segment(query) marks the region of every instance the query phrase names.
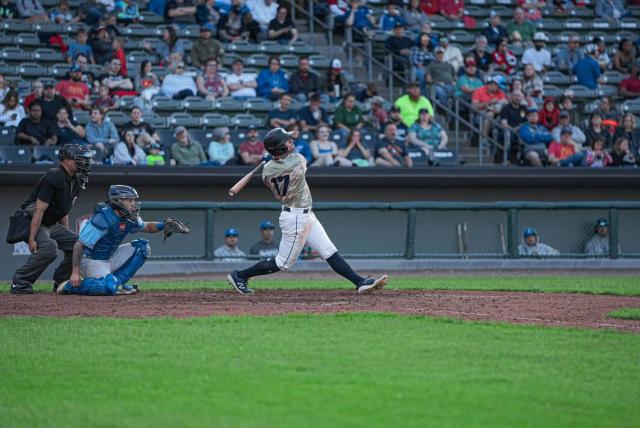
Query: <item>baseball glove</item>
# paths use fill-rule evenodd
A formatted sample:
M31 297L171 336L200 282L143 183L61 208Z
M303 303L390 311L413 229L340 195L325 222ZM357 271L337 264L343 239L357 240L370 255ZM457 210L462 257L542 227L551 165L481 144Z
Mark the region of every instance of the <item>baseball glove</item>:
M174 233L182 233L186 234L190 233L190 227L182 222L176 219L169 217L164 221L164 225L163 232L165 241L169 237Z

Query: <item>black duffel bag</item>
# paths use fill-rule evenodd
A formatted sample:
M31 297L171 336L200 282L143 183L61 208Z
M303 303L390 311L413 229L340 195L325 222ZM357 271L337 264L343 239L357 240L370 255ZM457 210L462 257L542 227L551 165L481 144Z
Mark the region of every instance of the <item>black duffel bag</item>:
M30 213L22 209L18 209L13 216L10 217L10 223L6 239L7 244L13 244L24 241L24 242L28 242L32 217Z

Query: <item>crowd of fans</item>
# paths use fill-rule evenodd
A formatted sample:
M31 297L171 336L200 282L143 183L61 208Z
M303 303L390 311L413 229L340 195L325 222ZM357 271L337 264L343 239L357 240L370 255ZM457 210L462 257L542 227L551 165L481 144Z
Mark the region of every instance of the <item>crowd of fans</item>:
M481 25L466 14L463 0L390 0L378 17L364 1L329 0L324 11L320 1L318 13L330 15L338 28L354 28L361 41L379 31L390 33L384 45L394 56L394 67L413 79L402 96L390 102L379 96L375 84L357 85L350 83L339 59L333 59L324 76L311 70L309 58L300 56L296 71L284 71L279 56L271 56L265 70L246 70L243 60L236 57L229 72L221 69L225 43L237 41L291 43L301 37L287 7L269 0L193 1L90 0L71 11L67 0L48 11L36 0L0 1L0 19L22 19L28 22L85 23L88 30L80 29L68 45L58 34L46 34L48 44L63 51L70 68L66 76L55 84L46 79L33 82L33 92L22 98L0 75L0 126L15 127L16 145L47 146L76 142L94 147L105 163L131 165L222 165L259 163L264 150L258 129L250 126L243 141L231 141L231 129L224 127L215 128L209 141L195 141L189 128L177 125L169 143L143 117L152 111L155 99L188 100L191 96L212 101L230 98L243 102L257 97L277 103L266 117L266 126L287 128L297 135L296 148L314 166L382 166L411 167L416 149L428 160L448 145L446 124L435 121L433 100L448 107L457 99L468 101L485 138L508 142L504 149L511 163L559 166L631 166L640 163L640 128L634 115L619 110L619 103L605 95L586 117L581 99L569 90L559 99L544 95L544 74L559 71L587 89L596 89L604 83L603 74L613 70L623 74L616 99L640 97L638 41L624 38L615 46L607 46L601 36L592 37L585 47L577 35L553 52L545 47L550 38L534 26L546 13L562 14L585 5L567 0L550 2L519 0L511 22L505 27L494 11L470 51L464 52L445 35L433 32L430 22L436 14L450 20L462 20L469 26ZM142 9L163 15L166 25L159 40L144 43L144 51L154 59L128 65L124 25L140 22ZM629 16L626 5L618 0L596 0L596 16L616 20ZM105 116L110 110L117 110L123 97L136 97L129 122L116 128ZM178 28L194 24L200 25L200 37L192 43L178 37ZM90 113L90 121L84 127L73 120L80 109ZM104 72L97 76L89 70L92 64L104 65ZM500 148L494 152L498 162L505 153ZM156 74L158 65L166 72Z

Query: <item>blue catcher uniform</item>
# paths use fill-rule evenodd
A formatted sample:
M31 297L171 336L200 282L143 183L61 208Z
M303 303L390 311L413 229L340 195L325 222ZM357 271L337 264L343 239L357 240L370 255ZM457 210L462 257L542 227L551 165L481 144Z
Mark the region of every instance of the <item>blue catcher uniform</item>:
M78 239L85 247L80 265L80 271L83 278L79 287L74 287L68 282L63 290L72 294L95 295L115 295L119 285L124 285L140 268L150 255L150 248L146 239L138 239L126 244L121 244L127 235L142 231L146 225L139 216L136 222L120 216L109 206L104 206L96 211L92 217L82 229Z

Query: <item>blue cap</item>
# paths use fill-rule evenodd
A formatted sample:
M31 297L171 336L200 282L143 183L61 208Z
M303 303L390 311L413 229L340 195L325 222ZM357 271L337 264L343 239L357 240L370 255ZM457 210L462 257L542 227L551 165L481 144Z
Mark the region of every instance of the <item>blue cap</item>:
M263 230L270 229L274 229L274 226L272 222L268 220L266 220L260 223L260 229Z
M200 30L201 32L208 31L212 32L214 28L213 24L208 22L201 26Z
M76 64L75 64L70 67L70 72L82 71L80 66Z
M523 237L526 238L530 236L536 236L538 235L536 229L531 227L524 229Z
M539 110L536 106L532 106L527 109L527 113L529 113L538 112Z
M596 227L608 227L609 225L608 220L605 218L599 218L596 222Z
M239 231L236 229L232 227L230 228L228 228L225 232L225 237L234 236L239 236Z

